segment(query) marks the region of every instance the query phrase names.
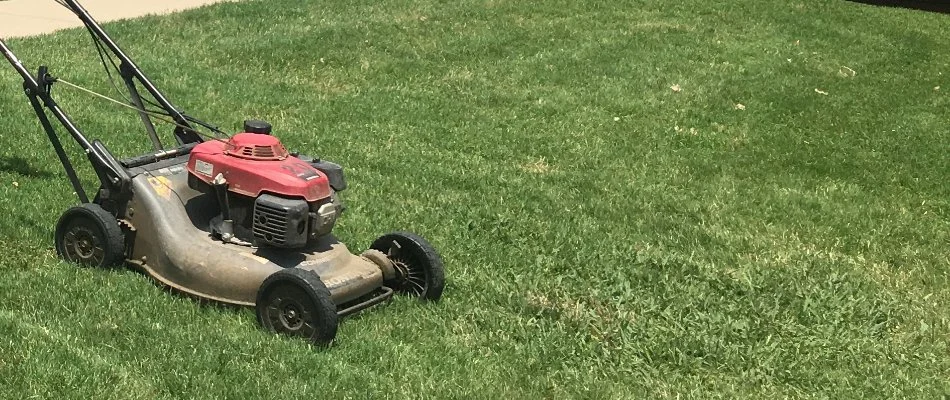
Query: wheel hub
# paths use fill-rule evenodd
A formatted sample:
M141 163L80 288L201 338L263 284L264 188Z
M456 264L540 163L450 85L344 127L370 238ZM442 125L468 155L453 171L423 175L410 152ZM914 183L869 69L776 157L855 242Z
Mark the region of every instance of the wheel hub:
M281 324L286 328L290 330L295 330L299 329L303 326L304 322L301 315L299 305L292 302L286 302L281 310L280 319Z
M425 292L426 284L425 272L417 268L413 268L410 264L398 259L394 258L392 260L397 277L396 282L400 289L407 291L416 296L420 296Z
M104 252L101 246L96 244L96 240L93 233L82 227L76 227L67 233L64 238L64 242L67 255L71 261L92 261L94 264L100 262Z

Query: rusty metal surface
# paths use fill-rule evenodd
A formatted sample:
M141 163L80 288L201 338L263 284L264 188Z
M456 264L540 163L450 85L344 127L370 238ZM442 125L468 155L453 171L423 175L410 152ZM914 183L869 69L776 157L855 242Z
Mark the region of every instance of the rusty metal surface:
M248 306L253 305L260 285L269 275L283 268L301 268L317 272L330 291L333 301L339 305L356 299L382 287L384 277L379 267L368 259L350 253L345 245L328 235L304 249L291 251L265 248L255 248L223 243L212 238L206 227L214 214L214 199L188 188L187 173L183 163L139 174L133 180L133 197L128 210L129 222L136 230L130 262L158 281L175 289L205 299L231 304Z

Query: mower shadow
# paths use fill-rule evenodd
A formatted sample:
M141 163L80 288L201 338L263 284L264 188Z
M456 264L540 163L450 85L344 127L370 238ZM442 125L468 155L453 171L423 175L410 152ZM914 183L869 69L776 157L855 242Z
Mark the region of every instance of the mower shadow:
M30 164L25 158L19 157L0 157L0 172L9 172L18 174L26 177L46 179L52 178L56 176L55 174L48 171L35 169Z
M897 7L924 11L928 11L942 13L950 13L950 2L943 1L923 0L850 0L854 2L878 6Z

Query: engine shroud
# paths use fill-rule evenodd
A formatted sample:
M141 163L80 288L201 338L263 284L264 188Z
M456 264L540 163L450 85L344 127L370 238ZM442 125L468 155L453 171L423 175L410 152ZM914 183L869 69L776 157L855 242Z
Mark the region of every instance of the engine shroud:
M221 207L227 207L227 214L234 225L218 233L227 232L246 242L287 248L298 248L330 232L341 210L334 200L328 176L309 163L289 154L277 138L265 134L239 133L227 141L208 141L194 147L187 164L189 187L213 195L220 195L226 186L228 194L227 201L220 202ZM222 215L212 220L212 233L222 226ZM224 180L215 181L219 174Z
M228 191L257 199L263 192L293 198L302 198L310 204L330 197L331 189L328 178L310 164L290 155L277 138L271 135L248 133L239 133L227 141L212 140L199 144L192 150L187 166L189 173L197 179L210 185L218 174L222 174L228 184Z

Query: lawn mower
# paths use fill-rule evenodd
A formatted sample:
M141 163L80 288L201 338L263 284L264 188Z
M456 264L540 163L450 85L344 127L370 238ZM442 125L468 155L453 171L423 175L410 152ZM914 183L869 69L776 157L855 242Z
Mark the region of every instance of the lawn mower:
M112 85L125 96L122 102L53 76L47 66L41 66L32 74L0 39L2 54L23 78L23 89L51 143L81 204L64 211L55 228L55 250L66 261L92 267L128 266L145 273L163 286L202 300L240 306L254 306L258 322L268 331L304 338L324 346L335 338L340 318L384 302L398 292L430 301L439 300L445 284L441 257L429 243L418 235L402 232L386 234L375 240L365 252L355 256L331 234L344 209L339 193L347 187L342 167L334 163L288 151L265 121L245 120L242 132L230 135L213 125L182 112L168 100L76 0L54 0L74 13L87 28ZM137 111L155 150L137 157L117 159L100 140L89 140L54 100L50 90L56 85L73 87ZM86 153L100 184L90 202L49 116L53 116ZM171 124L176 144L166 148L156 130L155 121ZM121 90L112 75L122 78L126 90Z

